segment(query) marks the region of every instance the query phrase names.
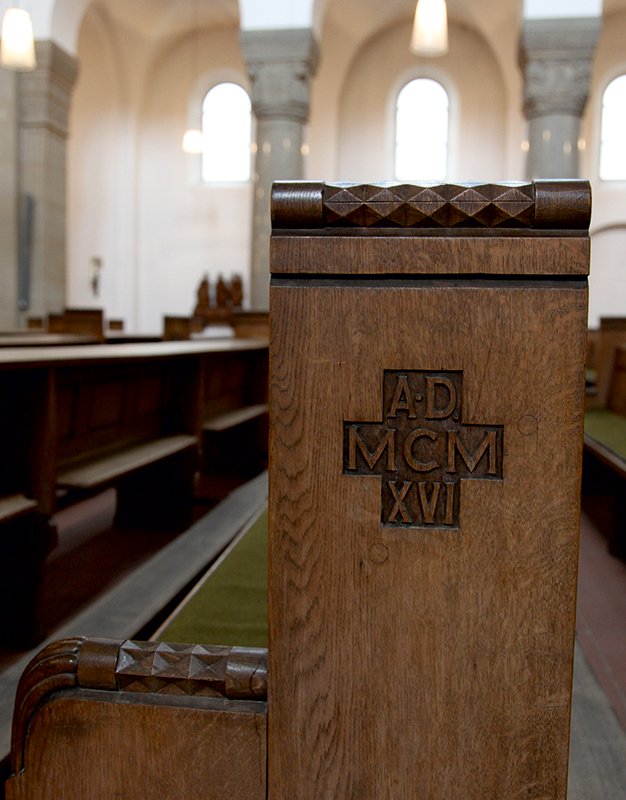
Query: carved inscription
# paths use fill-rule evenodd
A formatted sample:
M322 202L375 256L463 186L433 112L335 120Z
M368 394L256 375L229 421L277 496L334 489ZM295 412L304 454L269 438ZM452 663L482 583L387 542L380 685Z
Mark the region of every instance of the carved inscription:
M344 475L373 475L382 477L381 521L384 526L416 528L458 528L460 515L460 481L468 479L503 480L503 425L471 425L462 423L462 400L463 376L461 371L441 371L437 372L414 370L397 371L385 370L383 381L383 422L344 422Z

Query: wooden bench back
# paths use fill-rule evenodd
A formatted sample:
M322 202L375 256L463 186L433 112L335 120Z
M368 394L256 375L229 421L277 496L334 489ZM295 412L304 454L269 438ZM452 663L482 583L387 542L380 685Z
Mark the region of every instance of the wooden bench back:
M192 331L192 321L191 317L167 315L163 317L163 340L167 341L186 340L190 339Z
M97 341L104 341L104 315L102 309L92 309L66 308L62 314L49 314L48 319L48 332L53 333L64 333L81 334L93 336Z
M600 324L596 362L598 392L593 407L607 408L616 348L626 345L626 317L601 317Z
M626 347L622 346L615 349L613 365L613 369L610 382L607 403L607 408L611 411L626 416Z
M270 560L268 797L272 800L441 798L471 800L532 795L565 799L577 568L588 261L589 186L581 182L537 182L521 186L399 186L296 184L276 185L273 198L270 384Z
M109 452L134 444L185 430L184 405L192 395L190 391L184 394L185 384L189 390L194 379L194 364L173 361L159 363L107 364L58 370L57 397L58 440L57 461L59 467L66 467L75 460L89 460Z

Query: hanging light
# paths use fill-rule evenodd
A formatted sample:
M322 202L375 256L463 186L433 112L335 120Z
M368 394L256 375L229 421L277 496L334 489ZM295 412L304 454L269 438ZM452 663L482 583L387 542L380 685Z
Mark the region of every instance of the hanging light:
M203 152L204 146L204 137L202 131L198 129L190 128L185 131L182 142L182 148L184 153L189 154L199 154Z
M35 70L36 62L32 22L30 14L25 10L18 8L8 8L5 12L2 23L0 47L0 64L5 68L17 71L24 71Z
M417 0L410 50L416 54L427 56L436 56L446 54L448 50L447 13L446 0Z

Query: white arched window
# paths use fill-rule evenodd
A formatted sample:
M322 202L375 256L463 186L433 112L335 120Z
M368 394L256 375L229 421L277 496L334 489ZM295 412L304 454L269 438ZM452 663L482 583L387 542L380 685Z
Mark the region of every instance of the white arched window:
M208 91L202 103L202 127L204 147L202 155L202 179L208 182L245 182L251 179L251 103L247 92L240 86L234 83L220 83Z
M603 93L602 106L600 148L599 177L604 180L626 180L626 75L621 75L610 82Z
M394 173L396 180L417 181L445 181L447 174L449 114L449 100L447 90L438 82L428 78L417 78L404 85L397 96L395 126L395 154Z

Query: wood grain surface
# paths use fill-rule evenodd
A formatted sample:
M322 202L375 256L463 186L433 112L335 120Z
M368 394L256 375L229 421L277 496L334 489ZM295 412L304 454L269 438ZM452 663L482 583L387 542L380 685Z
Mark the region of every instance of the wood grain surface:
M269 799L358 798L362 800L565 798L574 630L587 290L585 280L559 282L461 279L450 283L407 278L402 281L274 280L272 289L270 498ZM349 474L344 449L345 422L384 423L383 378L385 370L460 372L463 386L461 418L463 424L503 426L502 477L496 480L460 480L459 527L386 525L381 520L381 474ZM509 273L524 272L520 263L541 264L546 274L579 272L588 252L585 239L551 240L483 240L485 255L507 253ZM313 275L335 260L332 243L323 262L300 241L294 270ZM360 238L359 264L343 263L342 273L375 272L381 252ZM464 256L460 250L444 271L484 272L476 249ZM428 262L430 243L415 238L412 253L421 247L419 262ZM410 403L402 394L396 416L411 415ZM410 451L396 447L395 459Z
M71 800L127 798L131 800L223 797L232 800L265 800L265 779L266 723L264 704L202 698L180 698L145 695L121 697L112 692L74 690L52 699L34 719L30 729L26 755L27 771L13 776L6 784L6 800L41 800L48 797Z

